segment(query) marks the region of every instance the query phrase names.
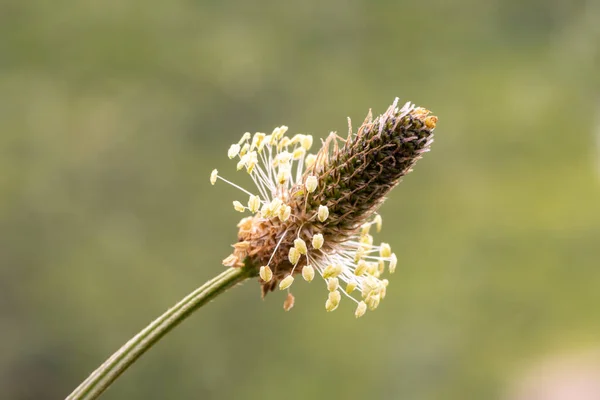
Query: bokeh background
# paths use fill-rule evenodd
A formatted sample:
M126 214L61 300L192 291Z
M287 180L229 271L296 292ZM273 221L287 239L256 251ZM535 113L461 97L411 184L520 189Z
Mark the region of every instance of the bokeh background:
M222 271L221 260L229 254L239 216L230 203L241 194L227 185L210 186L208 178L213 167L242 185L249 181L226 156L227 148L246 131L271 131L275 126L288 125L291 133L312 133L316 138L347 129L346 116L360 123L369 109L382 113L396 96L429 108L440 118L433 148L383 205L384 230L377 238L391 243L401 261L379 310L356 321L349 302L330 315L324 311L325 292L321 284L295 284L296 307L289 313L282 311L283 293L274 293L261 302L257 283L244 284L205 307L148 353L104 395L105 399L526 399L545 400L559 392L549 386L561 385L570 400L599 399L600 361L600 1L596 0L563 0L277 1L3 0L0 4L0 399L56 399L63 398L102 361L142 327L204 281Z

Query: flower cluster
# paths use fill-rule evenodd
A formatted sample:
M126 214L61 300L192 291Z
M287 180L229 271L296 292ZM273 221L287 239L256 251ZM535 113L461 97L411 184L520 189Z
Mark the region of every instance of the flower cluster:
M397 258L387 243L374 244L372 228L380 232L383 220L376 212L388 193L412 167L422 154L430 149L437 118L429 115L429 111L408 103L399 109L396 100L386 112L373 120L371 113L355 134L351 128L346 139L331 133L317 153L309 153L313 143L312 135L297 134L291 137L286 135L288 128L283 126L274 129L272 133L245 133L239 142L231 145L228 151L229 159L237 159L237 169L246 171L255 183L256 191L248 191L221 177L215 169L209 179L214 185L218 178L238 188L248 196L244 202L233 201L235 211L250 212L251 216L243 218L238 225L238 242L233 245L235 251L222 262L227 266L241 267L249 263L258 267L263 296L276 288L289 291L284 307L287 311L294 305L294 299L289 290L298 274L309 283L319 274L329 292L324 305L327 311L336 310L343 296L356 303L355 316L360 317L369 309L374 310L385 296L388 282L382 275L387 271L393 274L397 264Z

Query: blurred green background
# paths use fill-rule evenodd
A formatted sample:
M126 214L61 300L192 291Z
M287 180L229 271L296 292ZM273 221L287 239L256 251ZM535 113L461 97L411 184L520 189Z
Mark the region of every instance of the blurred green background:
M5 0L0 3L0 393L2 399L62 399L101 362L142 327L204 281L222 271L221 262L236 239L238 214L230 202L243 196L227 185L210 186L208 178L213 167L237 182L249 182L226 156L227 148L246 131L271 131L275 126L288 125L291 133L312 133L316 138L347 130L346 116L359 124L369 109L382 113L396 96L429 108L440 118L433 148L383 205L384 230L377 238L391 243L401 261L380 309L356 321L349 302L330 315L324 311L325 292L322 285L295 284L296 307L289 313L282 311L283 293L274 293L261 302L257 283L245 283L200 311L146 355L105 394L104 399L484 399L507 398L526 371L554 354L584 353L600 348L600 1L435 0L407 1L141 1Z

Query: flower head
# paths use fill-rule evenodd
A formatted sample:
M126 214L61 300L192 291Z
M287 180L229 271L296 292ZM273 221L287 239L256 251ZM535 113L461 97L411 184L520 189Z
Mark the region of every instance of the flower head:
M398 260L388 243L374 244L371 228L381 231L382 219L376 212L388 193L429 149L437 119L427 110L407 103L399 109L396 100L385 113L375 118L370 114L355 134L351 128L348 137L344 139L331 132L316 155L308 153L313 143L313 136L300 134L287 136L287 126L278 127L269 135L262 133L244 134L239 142L232 145L227 153L230 158L238 158L237 168L246 170L256 185L254 194L222 178L215 169L211 175L211 184L218 178L240 189L248 196L243 203L235 200L234 207L239 212L251 211L252 215L242 219L238 225L238 240L231 255L222 262L227 266L241 267L248 263L260 267L260 279L263 295L277 288L289 291L296 274L301 274L305 281L311 282L316 274L321 276L328 293L325 305L327 312L337 309L343 295L356 303L355 317L363 316L367 309L375 309L386 294L388 280L383 278L384 271L394 272ZM293 304L293 297L288 296L283 308L289 310Z

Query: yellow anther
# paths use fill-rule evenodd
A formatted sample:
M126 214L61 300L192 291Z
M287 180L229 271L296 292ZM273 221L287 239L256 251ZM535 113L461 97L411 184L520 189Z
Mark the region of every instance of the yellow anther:
M238 171L242 169L244 167L245 163L246 162L242 159L239 161L238 162L236 168Z
M288 258L290 262L292 265L296 265L298 262L300 258L300 254L298 250L294 247L291 247L288 254Z
M260 213L263 218L269 218L273 217L273 213L270 203L266 203L262 205Z
M329 312L334 311L338 306L341 300L341 295L339 291L329 292L328 298L326 302L326 310Z
M317 177L313 175L309 175L306 180L305 185L306 188L308 193L313 193L316 189L318 185L318 181Z
M231 159L235 158L239 153L241 148L239 144L232 144L229 149L228 152L228 157Z
M291 207L289 206L282 206L284 207L280 207L279 211L279 215L278 215L281 221L285 221L284 222L288 220L291 214Z
M250 132L245 132L247 133L244 133L241 139L238 143L240 145L244 142L250 139L251 137L251 136Z
M386 280L388 279L384 279L380 288L380 295L381 299L384 299L386 295L387 289L387 288L389 281Z
M362 317L366 312L367 308L366 302L362 301L360 302L359 302L355 312L355 317L358 318Z
M313 166L316 160L316 155L312 154L308 154L305 159L305 164L307 168L309 168Z
M244 212L245 210L245 208L241 202L237 201L233 201L233 205L235 210L239 212Z
M256 213L259 210L260 206L260 200L259 196L255 195L251 195L248 202L248 208L252 213Z
M370 249L373 242L373 238L371 235L367 234L362 236L361 235L360 241L362 249L363 248L366 250Z
M286 168L280 168L280 169L277 176L277 181L280 185L284 185L288 180L290 176L290 173L288 169Z
M279 284L279 288L280 290L284 290L290 287L292 284L294 280L293 276L291 275L287 275Z
M359 247L355 254L354 261L358 263L361 259L363 259L365 255L365 251L363 247Z
M273 131L271 137L272 135L272 140L275 141L281 139L282 135L283 137L284 132L281 132L281 131L280 127L276 127Z
M297 250L299 253L303 255L307 253L307 246L304 240L300 238L298 238L294 240L294 246Z
M304 135L304 136L301 143L302 147L306 150L309 150L312 145L313 141L313 139L312 135Z
M290 142L290 144L292 144L301 143L304 138L305 135L301 134L297 134L293 136Z
M271 213L272 211L272 216L278 215L283 205L283 203L281 199L277 197L275 197L270 203Z
M320 222L324 222L328 217L329 215L329 211L327 206L320 205L318 209L318 213L317 216Z
M349 282L347 285L345 290L347 294L351 294L356 288L357 287L357 283L355 282Z
M369 262L368 264L367 262L367 271L366 269L367 274L372 275L376 275L378 271L378 264L373 262Z
M330 292L336 291L337 290L339 286L339 282L338 278L329 278L327 281L327 287Z
M382 219L381 215L376 215L373 221L375 223L377 232L380 232L382 228Z
M394 252L391 256L390 258L389 267L388 266L390 274L393 274L395 271L397 264L397 258Z
M213 169L210 176L210 181L211 185L214 185L216 182L218 175L218 171L217 169Z
M310 282L314 279L315 273L315 272L314 268L310 265L306 264L302 269L302 275L304 279L308 282Z
M386 258L391 256L391 248L389 244L385 243L382 242L380 246L380 256Z
M283 152L278 153L273 161L273 166L277 167L282 165L287 166L287 165L292 158L292 154L286 151L281 151Z
M354 272L354 273L356 276L360 276L364 274L367 270L368 266L365 260L360 260L357 264L357 266Z
M430 129L434 129L438 120L439 119L435 116L428 116L425 120L425 125Z
M375 310L378 306L380 302L380 295L378 294L374 294L376 295L371 295L367 297L366 302L370 310Z
M270 134L268 135L266 135L263 141L263 145L271 145L272 143L271 144L272 139L272 135Z
M312 239L312 244L313 248L318 250L319 249L321 248L324 242L324 240L323 235L319 233L320 234L315 234Z
M285 147L289 146L291 141L289 137L285 136L279 142L277 148L279 150L283 149Z
M362 225L361 230L361 237L369 234L371 224L367 223L367 224Z
M249 156L248 159L247 164L246 162L247 171L249 174L252 173L253 170L255 166L258 162L257 154L256 151L252 151L246 155Z
M272 271L269 266L261 266L259 272L260 277L263 281L268 282L272 280L273 275Z
M323 278L327 279L330 278L336 277L340 275L342 271L342 266L338 264L331 264L333 265L329 265L324 269L323 274Z
M239 154L241 157L247 154L250 149L250 145L247 143L245 143L242 147L239 153Z
M295 149L292 155L293 160L298 160L304 156L306 151L305 150L305 149L301 147L296 149Z
M266 134L258 132L254 135L250 149L252 150L259 147L262 149L261 145L263 142L266 136Z

